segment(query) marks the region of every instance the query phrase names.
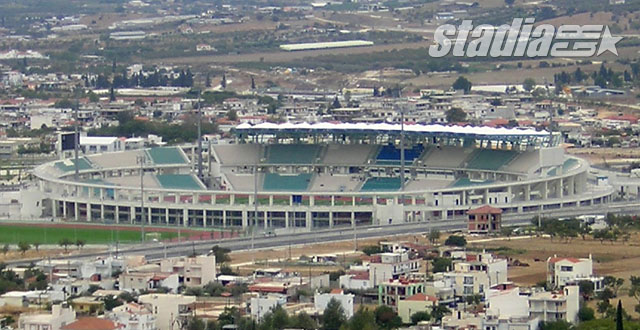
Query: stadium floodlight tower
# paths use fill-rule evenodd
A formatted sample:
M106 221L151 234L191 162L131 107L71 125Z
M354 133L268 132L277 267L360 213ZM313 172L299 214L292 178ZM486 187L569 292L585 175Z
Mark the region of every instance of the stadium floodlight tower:
M201 97L201 92L199 89L198 91L196 104L197 108L197 130L198 138L197 142L198 154L198 178L203 181L203 172L202 168L203 164L202 151L202 131L201 127L202 123L202 113L200 105Z

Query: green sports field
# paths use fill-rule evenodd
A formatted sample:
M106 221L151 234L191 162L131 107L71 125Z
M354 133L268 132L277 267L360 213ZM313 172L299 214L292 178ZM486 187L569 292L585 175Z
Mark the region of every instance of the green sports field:
M34 243L47 244L56 244L65 238L75 242L83 239L86 244L106 244L118 242L123 243L132 243L141 241L141 234L139 228L133 227L128 228L116 227L94 226L80 226L76 227L68 226L46 226L35 224L31 225L13 224L0 224L0 244L16 244L22 241L32 244ZM146 228L147 240L151 237L161 240L171 239L178 236L178 233L174 231L160 230L156 231L152 228ZM189 234L183 233L182 238Z

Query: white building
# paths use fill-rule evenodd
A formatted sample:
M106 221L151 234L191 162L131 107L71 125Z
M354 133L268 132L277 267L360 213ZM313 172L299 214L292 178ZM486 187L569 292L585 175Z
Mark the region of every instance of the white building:
M71 307L63 306L58 304L51 307L52 308L51 313L46 313L28 314L24 313L20 315L19 322L19 329L24 330L59 330L64 326L76 320L76 313Z
M157 330L156 321L156 317L146 306L132 302L114 308L111 313L107 313L106 317L115 323L121 325L121 330Z
M216 263L214 255L209 256L203 255L193 257L183 257L164 259L160 262L160 271L164 273L176 273L183 278L183 284L188 287L202 286L216 280Z
M192 306L196 301L196 297L192 296L186 296L174 294L147 294L139 297L138 301L150 310L156 318L156 325L158 330L169 330L178 328L187 319L192 316Z
M576 322L579 308L579 286L565 286L561 291L543 292L535 293L529 297L529 306L530 316L534 317L538 317L540 321L551 322L558 320L564 320L571 323Z
M547 281L553 288L560 288L579 279L587 279L593 277L593 263L591 257L587 258L567 258L554 256L547 259Z
M409 252L404 252L400 253L382 253L375 255L374 259L369 264L369 275L370 283L375 286L387 281L390 279L396 279L402 276L406 276L419 270L420 266L420 259L410 259Z
M368 270L363 272L360 272L342 275L339 279L339 284L340 288L344 289L355 290L364 290L369 289L374 287L372 282L370 279Z
M123 151L124 149L124 145L120 138L116 137L102 137L84 136L80 136L80 148L83 150L84 154L91 154L108 152Z
M257 320L261 320L263 316L273 310L277 306L285 306L287 299L286 295L280 294L268 294L270 295L253 297L250 300L250 311L252 318Z
M314 297L314 307L318 313L323 313L327 306L330 301L334 299L340 303L344 311L347 318L351 318L354 313L354 294L346 294L340 289L334 289L329 293L322 294L317 292Z

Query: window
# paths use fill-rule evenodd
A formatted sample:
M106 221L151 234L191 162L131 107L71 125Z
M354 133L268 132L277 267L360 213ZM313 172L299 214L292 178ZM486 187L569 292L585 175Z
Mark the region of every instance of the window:
M562 266L561 265L560 270L564 272L569 272L573 271L573 266Z

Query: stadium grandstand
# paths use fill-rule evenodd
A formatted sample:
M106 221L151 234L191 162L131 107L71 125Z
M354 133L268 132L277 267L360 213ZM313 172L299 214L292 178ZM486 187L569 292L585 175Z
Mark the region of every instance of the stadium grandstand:
M241 124L232 131L233 138L212 145L204 155L202 176L198 176L197 151L195 146L165 147L83 156L77 160L65 159L44 164L33 170L40 187L38 205L44 216L79 221L181 226L246 228L250 226L278 230L360 226L418 221L440 221L464 218L467 210L484 204L502 209L505 215L532 215L551 210L611 203L613 190L610 185L599 185L588 179L589 165L583 160L565 154L559 135L533 129L447 126L437 125L408 125L351 123L347 124L321 123L279 124L265 123L255 125ZM144 201L145 212L140 208Z

